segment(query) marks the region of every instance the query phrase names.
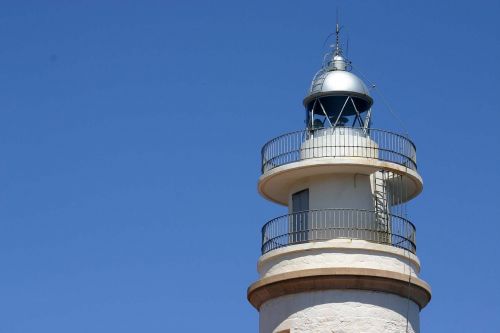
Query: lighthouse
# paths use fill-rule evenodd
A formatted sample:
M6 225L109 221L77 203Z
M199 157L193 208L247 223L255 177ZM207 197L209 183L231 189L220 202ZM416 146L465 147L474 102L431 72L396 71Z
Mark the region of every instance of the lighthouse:
M420 262L417 256L416 229L407 212L407 204L422 192L423 182L417 168L416 147L408 136L384 129L372 128L372 119L376 114L369 88L352 70L351 62L346 59L341 47L339 26L337 24L336 41L313 80L303 101L306 128L298 131L279 135L265 144L261 150L262 172L258 182L258 191L265 198L288 209L287 214L274 218L263 224L261 254L257 266L259 277L247 290L248 301L258 310L260 333L334 332L339 333L383 333L419 332L419 314L431 299L430 286L419 277Z

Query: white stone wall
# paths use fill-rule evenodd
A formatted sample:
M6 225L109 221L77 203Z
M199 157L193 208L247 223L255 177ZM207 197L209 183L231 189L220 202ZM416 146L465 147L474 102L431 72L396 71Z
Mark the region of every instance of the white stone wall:
M328 290L288 295L272 299L263 304L260 309L260 333L275 333L289 329L291 333L402 333L406 332L419 333L419 308L415 303L399 296L386 293L356 290ZM408 331L406 331L408 315Z
M301 146L301 159L328 157L361 157L378 158L378 146L376 142L372 140L364 134L363 130L349 127L338 127L336 128L329 128L321 130L316 130L312 136L306 140Z
M375 244L359 240L338 239L325 242L314 242L290 246L280 249L272 251L260 258L258 265L258 271L261 278L283 273L318 268L333 268L337 267L350 268L364 268L386 270L416 276L419 271L419 265L418 258L404 250L385 245Z
M317 209L340 208L363 209L370 210L374 210L374 201L371 186L370 176L361 174L333 174L307 178L297 183L290 189L289 196L289 212L292 213L292 194L304 189L309 189L309 208L312 210Z

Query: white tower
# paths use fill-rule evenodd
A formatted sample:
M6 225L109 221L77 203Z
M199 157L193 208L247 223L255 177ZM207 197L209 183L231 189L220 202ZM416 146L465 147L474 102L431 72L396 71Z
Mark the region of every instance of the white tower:
M307 129L278 136L265 144L262 150L262 173L258 183L259 192L267 199L288 207L288 214L271 220L262 227L262 254L258 262L259 279L248 288L248 300L260 313L260 333L311 332L364 333L419 332L419 312L431 300L430 286L418 277L420 264L416 255L415 228L406 216L406 203L422 191L423 183L417 171L415 146L406 136L370 127L372 99L366 86L357 76L350 72L350 62L344 58L339 42L339 28L337 24L337 42L320 71L316 74L305 100Z

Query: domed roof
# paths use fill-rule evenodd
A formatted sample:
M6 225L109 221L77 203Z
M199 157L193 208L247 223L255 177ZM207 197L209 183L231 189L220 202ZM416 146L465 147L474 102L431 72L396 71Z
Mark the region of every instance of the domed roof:
M353 93L365 95L369 96L369 92L367 87L361 79L351 72L344 71L338 70L330 71L323 73L320 77L316 77L311 86L309 94L312 94L324 92L332 92L330 93L338 92Z
M373 102L368 89L364 82L356 75L342 68L345 63L343 58L337 59L335 57L329 66L321 70L315 75L308 93L304 100L304 105L308 105L313 100L318 97L329 96L349 96L361 98L371 105Z

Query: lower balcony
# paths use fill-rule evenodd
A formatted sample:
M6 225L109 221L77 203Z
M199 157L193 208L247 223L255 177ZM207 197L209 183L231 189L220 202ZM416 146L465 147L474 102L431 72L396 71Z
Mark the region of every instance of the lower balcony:
M371 242L393 246L407 250L415 254L416 250L415 237L416 233L415 226L405 218L385 212L354 209L324 209L305 211L284 215L269 221L262 227L262 254L286 246L310 242L324 241L341 238L363 240Z

